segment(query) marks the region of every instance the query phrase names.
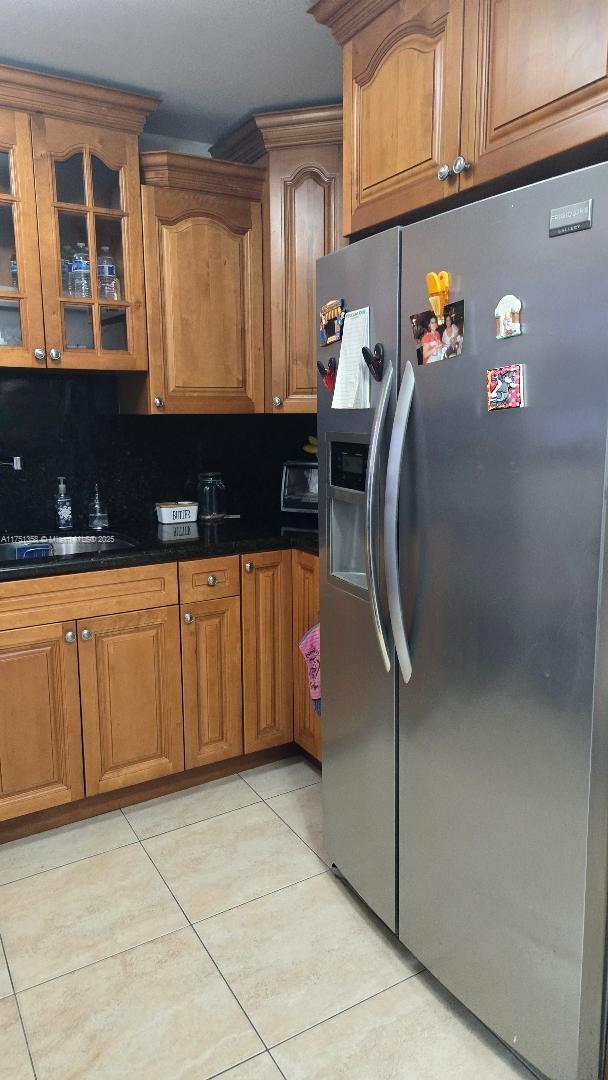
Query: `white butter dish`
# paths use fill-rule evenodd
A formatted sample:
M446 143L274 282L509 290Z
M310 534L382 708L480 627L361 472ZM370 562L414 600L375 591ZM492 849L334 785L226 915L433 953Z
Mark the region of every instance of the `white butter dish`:
M190 501L178 501L176 502L164 502L156 504L156 511L158 521L163 524L169 524L179 522L191 522L196 521L198 510L198 503Z

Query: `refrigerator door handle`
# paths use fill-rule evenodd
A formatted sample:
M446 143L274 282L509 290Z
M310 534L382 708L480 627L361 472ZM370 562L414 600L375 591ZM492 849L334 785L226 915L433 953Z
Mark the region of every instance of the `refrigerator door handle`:
M375 508L377 493L378 465L382 437L390 395L393 377L392 364L385 367L385 374L374 417L370 438L367 471L365 517L365 551L367 580L374 626L383 662L387 672L391 670L391 663L387 635L382 619L378 594L377 545L375 522Z
M409 361L405 365L404 374L399 392L390 444L387 469L384 528L385 538L385 559L388 599L392 630L399 664L404 682L408 683L412 674L412 664L405 629L400 589L398 552L399 548L399 493L401 469L415 383L413 367Z

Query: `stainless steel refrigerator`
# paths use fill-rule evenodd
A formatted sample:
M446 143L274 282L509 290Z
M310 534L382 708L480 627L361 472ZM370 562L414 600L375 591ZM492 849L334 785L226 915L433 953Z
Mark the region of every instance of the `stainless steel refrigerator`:
M599 165L498 196L368 238L318 262L317 303L344 297L347 309L370 305L370 342L385 345L384 381L373 384L370 410L332 410L330 393L319 380L321 607L325 841L334 864L366 902L435 976L513 1050L549 1080L597 1080L603 1067L608 815L608 615L604 584L608 397L608 165ZM449 303L464 301L462 352L422 365L410 318L430 308L425 274L444 270L451 275ZM521 379L523 407L488 408L488 373L515 366ZM497 304L511 294L521 301L520 332L497 339ZM507 384L490 375L491 404L518 404ZM321 362L340 352L336 345L318 349Z

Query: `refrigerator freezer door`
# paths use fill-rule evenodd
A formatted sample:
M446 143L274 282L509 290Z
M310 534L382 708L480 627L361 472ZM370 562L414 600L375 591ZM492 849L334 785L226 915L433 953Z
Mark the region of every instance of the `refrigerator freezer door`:
M429 970L512 1048L552 1080L596 1080L600 1068L606 903L607 769L606 760L606 646L601 634L606 434L608 411L608 322L606 279L608 240L608 167L601 165L484 201L405 228L403 237L402 360L414 363L416 384L400 483L400 579L413 674L407 686L400 680L400 937ZM419 366L409 316L429 308L424 275L433 267L445 267L452 274L450 301L465 300L464 343L461 356ZM524 364L526 407L487 410L486 370ZM550 211L593 198L593 228L549 239ZM512 293L522 301L522 335L497 341L494 311L501 296Z
M390 928L396 929L395 671L392 645L387 649L391 669L388 673L377 636L366 571L365 543L367 508L363 491L345 490L333 501L329 487L331 442L361 448L362 453L340 458L354 469L356 461L365 460L376 409L387 384L386 374L383 383L371 382L371 410L333 410L330 395L319 378L318 397L320 566L321 596L324 842L331 859L356 891ZM382 553L382 513L387 446L394 411L398 364L398 309L400 230L394 229L358 243L319 261L317 272L317 309L331 298L345 298L347 310L370 306L370 344L383 343L386 366L394 369L387 398L385 424L379 434L376 499L371 522L375 552L370 552L377 575L378 615L386 627L388 620ZM337 575L338 544L349 545L361 562ZM339 344L319 349L318 358L326 367L330 355L339 356ZM349 535L349 528L360 533L360 542ZM330 551L332 512L334 553Z

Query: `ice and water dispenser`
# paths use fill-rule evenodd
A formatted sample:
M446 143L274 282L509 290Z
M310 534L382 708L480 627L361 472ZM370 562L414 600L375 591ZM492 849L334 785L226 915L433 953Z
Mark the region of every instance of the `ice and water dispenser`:
M329 446L328 525L329 547L329 572L332 577L348 587L366 591L367 585L365 562L365 493L369 439L366 435L341 434L328 436Z

